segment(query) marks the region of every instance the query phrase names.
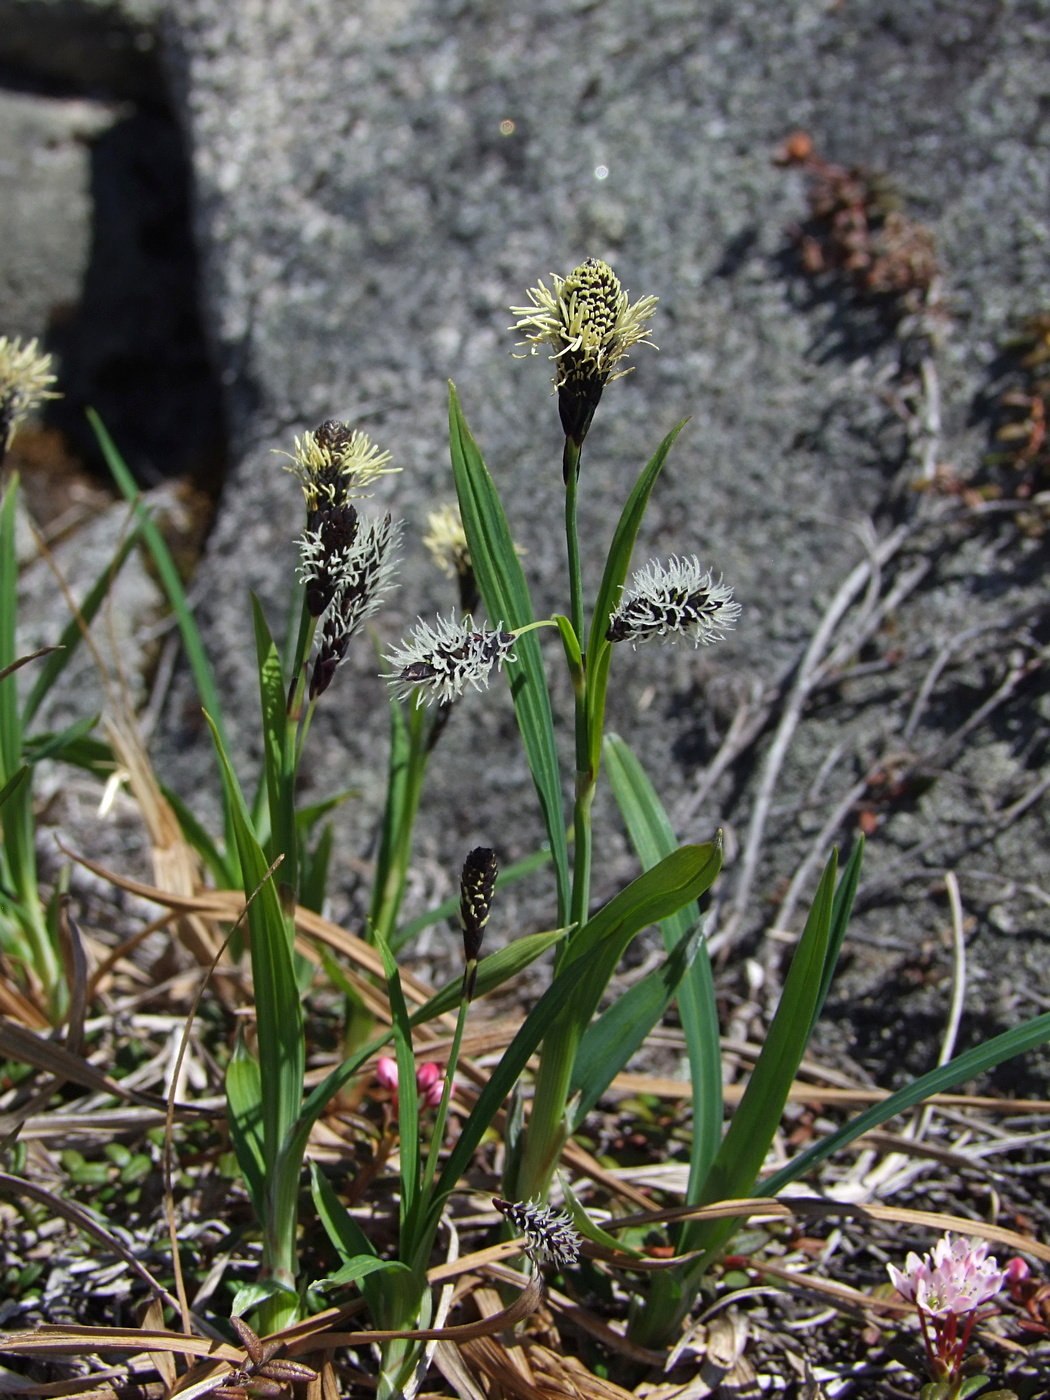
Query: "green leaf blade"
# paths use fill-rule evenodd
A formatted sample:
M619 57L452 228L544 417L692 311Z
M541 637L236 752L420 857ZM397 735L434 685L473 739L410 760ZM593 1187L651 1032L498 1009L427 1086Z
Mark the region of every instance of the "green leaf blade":
M527 585L497 490L464 418L455 387L450 385L450 450L457 493L476 578L490 619L508 629L523 628L535 620ZM558 890L560 924L567 921L570 902L570 874L561 781L551 707L537 635L530 631L515 643L516 660L505 663L516 714L549 840Z
M680 987L677 998L690 1071L693 1129L686 1201L695 1202L721 1144L723 1127L723 1098L718 1011L710 959L705 945L698 953ZM610 733L604 745L607 776L640 862L648 870L676 848L676 837L666 813L640 762L623 740ZM700 919L699 907L694 901L660 924L664 943L669 951L687 936Z

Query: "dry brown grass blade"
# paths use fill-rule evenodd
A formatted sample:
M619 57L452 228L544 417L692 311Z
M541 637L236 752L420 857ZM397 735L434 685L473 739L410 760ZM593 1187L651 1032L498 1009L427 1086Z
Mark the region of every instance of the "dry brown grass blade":
M133 1090L124 1089L119 1082L109 1078L80 1057L5 1018L0 1018L0 1055L29 1064L50 1073L62 1081L69 1081L124 1101L164 1112L167 1105L163 1099ZM200 1116L203 1110L191 1105L179 1105L177 1111L182 1115Z
M21 1355L78 1355L99 1350L149 1354L158 1351L210 1359L224 1360L236 1365L243 1361L243 1352L227 1344L167 1331L127 1328L86 1327L43 1324L32 1331L0 1334L0 1351ZM166 1300L174 1306L174 1300L165 1295Z
M289 1357L306 1355L315 1350L331 1350L341 1347L356 1347L373 1343L398 1340L442 1341L460 1343L512 1327L536 1310L544 1293L541 1276L535 1274L529 1278L512 1304L496 1315L478 1322L433 1329L384 1331L324 1332L288 1344L286 1350ZM518 1287L522 1282L522 1276L511 1274L510 1282ZM275 1334L282 1339L288 1334Z
M230 890L204 890L194 895L185 895L161 889L123 876L82 855L61 848L85 868L118 888L169 909L226 922L234 922L243 913L244 897L242 892ZM299 934L322 942L354 963L364 972L385 982L382 960L377 950L360 938L312 911L299 906L295 912L295 923ZM402 984L407 1000L421 1006L434 995L434 989L406 971L402 971ZM370 984L355 980L354 985L366 999L372 1012L389 1022L390 1017L384 994ZM295 947L316 962L317 954L310 944L297 937ZM454 1017L446 1016L439 1019L450 1029L454 1028Z
M177 1375L174 1359L171 1353L164 1351L151 1352L151 1359L159 1375L169 1390L175 1385ZM158 1299L154 1298L150 1302L142 1319L142 1325L145 1330L155 1331L163 1329L163 1307ZM188 1332L188 1328L183 1329Z
M574 1357L562 1355L535 1341L525 1339L509 1348L496 1337L486 1337L464 1344L464 1357L477 1372L483 1375L505 1395L518 1400L614 1400L633 1400L633 1393L591 1373Z
M4 959L0 958L0 1014L7 1016L34 1030L48 1031L51 1024L44 1012L11 981Z
M886 1100L892 1091L875 1088L841 1088L794 1081L787 1096L791 1102L813 1102L825 1105L866 1106ZM1050 1113L1050 1100L1027 1100L945 1093L933 1095L923 1102L935 1106L976 1109L1000 1113ZM610 1091L634 1096L642 1093L666 1099L688 1099L693 1089L687 1082L664 1077L622 1072L612 1083ZM738 1104L746 1089L746 1083L724 1085L723 1093L726 1104Z
M92 1372L90 1380L97 1383L93 1389L85 1389L85 1377L80 1376L72 1380L42 1383L31 1383L22 1376L12 1373L0 1374L0 1394L8 1394L35 1400L78 1400L83 1397L93 1400L117 1400L118 1393L125 1397L128 1393L130 1376L125 1366ZM135 1392L145 1400L152 1400L149 1386L138 1385ZM152 1389L159 1400L163 1387L158 1381ZM117 1382L115 1386L105 1382Z
M50 645L39 649L29 654L19 657L9 665L0 670L0 681L4 680L32 661L56 651L63 650L62 646Z
M619 1218L604 1228L620 1228L687 1220L716 1220L739 1216L746 1219L774 1218L789 1219L795 1216L832 1217L842 1215L856 1219L923 1226L937 1232L954 1231L959 1235L979 1237L1050 1262L1050 1246L1001 1226L952 1215L893 1207L841 1202L812 1198L791 1198L787 1201L765 1198L744 1198L702 1207L676 1207ZM604 1258L607 1253L596 1246L588 1246L594 1257ZM660 1261L660 1266L672 1266L679 1260Z
M195 895L201 887L200 859L185 838L175 814L160 789L133 716L126 714L119 718L109 717L104 720L107 737L120 764L128 774L128 782L151 843L154 878L158 888L185 895ZM223 940L218 930L198 915L187 913L176 924L178 935L193 957L204 966L217 960Z

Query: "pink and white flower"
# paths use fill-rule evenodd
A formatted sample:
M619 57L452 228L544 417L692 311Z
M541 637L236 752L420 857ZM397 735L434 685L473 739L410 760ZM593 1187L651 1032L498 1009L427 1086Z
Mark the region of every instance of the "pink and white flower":
M988 1244L951 1236L950 1231L935 1246L931 1255L918 1256L914 1252L907 1255L904 1272L888 1264L889 1277L900 1294L932 1317L964 1314L974 1311L997 1296L1006 1279L1006 1272L998 1268L996 1260L988 1257Z

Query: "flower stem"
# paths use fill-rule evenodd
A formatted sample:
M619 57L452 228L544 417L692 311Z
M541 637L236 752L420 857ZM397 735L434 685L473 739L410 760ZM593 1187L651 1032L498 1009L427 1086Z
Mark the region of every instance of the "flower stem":
M446 1065L443 1091L436 1115L424 1172L421 1199L426 1201L432 1189L444 1136L454 1076L465 1028L469 999L465 993L467 984L465 980L464 994L461 998L453 1040Z
M565 501L565 518L570 594L570 619L577 638L584 639L583 618L582 576L579 547L577 517L578 482L580 447L567 437L565 447L566 466Z

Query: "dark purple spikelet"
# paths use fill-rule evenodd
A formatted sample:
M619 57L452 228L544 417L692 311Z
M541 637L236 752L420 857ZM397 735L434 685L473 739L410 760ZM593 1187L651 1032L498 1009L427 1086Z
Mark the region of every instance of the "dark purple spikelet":
M568 1267L576 1262L579 1257L581 1237L567 1214L537 1203L511 1202L494 1196L493 1205L525 1236L525 1251L537 1262L550 1261L560 1268Z
M477 978L477 960L479 956L486 924L488 920L498 871L498 864L494 851L489 848L477 847L470 852L462 869L460 885L461 892L460 915L466 964L463 993L467 1001L473 1000Z
M460 916L463 930L465 958L469 961L476 960L479 955L485 927L489 917L498 869L498 864L494 851L489 848L479 847L472 850L465 860L461 875Z

